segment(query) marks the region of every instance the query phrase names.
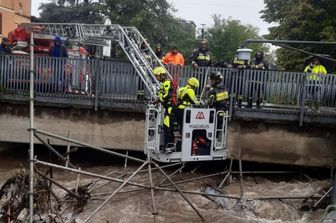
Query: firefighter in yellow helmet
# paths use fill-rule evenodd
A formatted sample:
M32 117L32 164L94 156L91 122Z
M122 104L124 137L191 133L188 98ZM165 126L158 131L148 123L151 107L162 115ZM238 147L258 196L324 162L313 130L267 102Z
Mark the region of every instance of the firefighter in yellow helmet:
M187 85L184 87L179 88L178 93L177 91L178 105L178 111L177 120L180 126L181 128L182 126L184 109L187 108L191 107L193 105L199 105L199 102L196 97L195 90L195 89L199 87L199 82L196 78L192 77L187 81Z
M174 112L176 109L177 102L176 95L176 89L177 87L174 81L168 80L167 79L166 70L162 67L158 67L153 70L156 79L161 83L160 88L159 94L156 103L161 103L165 111L164 122L163 121L164 136L164 140L165 148L169 147L169 144L174 144L173 121ZM166 152L171 150L167 149Z
M183 87L178 90L178 107L179 109L183 109L189 107L191 107L191 105L198 105L199 103L196 97L195 90L195 89L199 87L199 82L196 78L192 77L187 81L187 85L184 87Z

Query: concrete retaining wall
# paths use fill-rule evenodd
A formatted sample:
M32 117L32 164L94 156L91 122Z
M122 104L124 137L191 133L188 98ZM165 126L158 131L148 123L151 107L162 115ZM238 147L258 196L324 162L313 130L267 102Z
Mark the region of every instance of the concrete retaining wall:
M233 121L229 123L228 145L230 152L230 156L237 158L241 157L244 160L263 162L286 164L292 164L310 166L330 166L336 164L336 133L335 129L329 128L288 126L283 124L275 124L256 122ZM35 107L35 122L36 128L57 134L67 136L69 129L71 132L71 138L102 147L114 149L136 150L140 151L143 149L144 133L144 121L145 115L141 113L135 113L108 111L96 111L83 109ZM7 142L12 142L29 143L29 134L27 130L29 127L29 109L27 105L23 105L1 104L0 111L0 141ZM61 141L51 140L51 144L63 144Z

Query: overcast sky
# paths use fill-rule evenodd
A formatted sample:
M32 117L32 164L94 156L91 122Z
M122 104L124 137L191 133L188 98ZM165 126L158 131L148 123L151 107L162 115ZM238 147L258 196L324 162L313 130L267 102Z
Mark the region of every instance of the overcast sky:
M270 25L264 22L260 18L261 15L259 13L264 7L264 0L167 0L173 5L176 10L177 8L176 16L180 17L187 20L191 20L195 22L200 28L202 23L207 25L205 26L209 26L213 23L212 14L218 14L225 18L232 17L233 19L237 19L241 20L245 24L251 24L259 28L261 35L268 33L267 29ZM32 0L32 15L39 16L38 8L41 3L51 2L51 0Z

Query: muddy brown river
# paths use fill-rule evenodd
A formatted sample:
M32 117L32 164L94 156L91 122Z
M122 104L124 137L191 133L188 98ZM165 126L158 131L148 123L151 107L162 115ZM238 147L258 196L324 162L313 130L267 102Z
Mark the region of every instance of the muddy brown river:
M301 199L270 199L260 200L251 198L280 197L309 197L324 188L330 187L330 179L321 177L314 177L310 180L300 174L287 174L276 176L272 174L264 175L256 175L246 174L243 178L243 199L224 199L225 205L221 207L213 201L201 195L185 194L205 218L205 222L252 223L283 223L287 222L308 223L316 223L324 213L323 209L301 211L300 208L309 201L305 202ZM132 186L127 186L107 203L93 218L91 222L104 223L131 223L135 222L140 223L154 222L152 201L150 191L146 189L140 190L134 190L139 188ZM203 222L183 198L175 192L155 190L155 202L158 213L155 218L155 222ZM85 152L80 151L72 155L72 161L83 170L104 175L112 172L111 176L116 177L125 172L123 161ZM17 169L27 166L27 145L20 145L14 147L3 147L0 151L0 184L4 183ZM90 200L81 213L76 218L76 222L83 222L121 183L111 183L107 185L105 180L98 180L92 187ZM213 164L206 163L202 165L194 172L196 165L187 166L183 171L173 176L174 181L198 177L225 170L226 162ZM196 192L200 192L208 185L217 186L225 176L223 175L201 179L178 185L181 190ZM54 178L62 184L70 188L76 185L78 175L60 170L54 170ZM234 174L231 178L231 183L226 185L221 189L228 195L240 198L241 190L238 174ZM149 185L148 172L141 172L132 179L133 182ZM158 171L153 171L153 179L156 187L164 178ZM129 163L126 171L128 175L122 179L126 179L139 165L135 163ZM92 177L80 175L78 184L82 185L92 181ZM42 149L38 149L37 154L38 158L48 160L48 154ZM169 174L178 168L173 167L164 170ZM54 189L61 196L62 192L59 188ZM166 188L174 188L169 184Z

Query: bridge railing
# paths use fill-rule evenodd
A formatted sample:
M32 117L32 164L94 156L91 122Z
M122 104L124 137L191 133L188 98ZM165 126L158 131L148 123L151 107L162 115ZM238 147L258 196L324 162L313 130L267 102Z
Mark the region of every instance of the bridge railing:
M65 58L55 58L43 56L35 56L35 72L34 76L35 84L35 93L40 96L49 96L63 98L94 99L100 101L112 101L140 103L145 99L147 95L145 87L135 70L129 62L110 60L101 60L95 59L89 60ZM243 70L223 68L200 68L194 69L189 66L169 66L168 68L174 79L178 81L180 86L184 86L189 78L193 76L199 79L201 87L196 91L200 95L204 86L210 82L207 79L211 71L219 71L223 74L224 78L223 84L227 87L234 102L238 97L242 98L245 102L250 98L254 99L261 98L263 102L272 106L290 106L296 108L302 107L302 101L306 99L308 81L305 73L299 72L272 71L256 70ZM0 55L0 83L1 91L5 93L16 94L27 94L29 91L30 59L28 55ZM322 77L315 83L320 102L320 106L327 107L336 107L336 75L329 74Z
M174 79L179 81L180 86L185 85L189 77L195 77L200 80L200 88L196 90L198 94L201 94L203 86L210 81L207 79L212 71L218 71L222 73L224 77L223 83L229 91L231 96L236 99L240 97L245 102L250 98L255 101L257 98L261 98L264 103L276 106L277 105L288 105L298 107L302 107L302 100L307 99L307 85L309 85L307 77L307 73L299 72L293 72L269 70L259 70L247 69L243 70L228 68L205 67L194 69L189 66L179 67L181 66L169 66L168 68ZM336 83L336 74L328 74L326 75L322 75L319 79L313 82L315 93L318 95L320 106L327 107L336 107L336 88L334 87Z

